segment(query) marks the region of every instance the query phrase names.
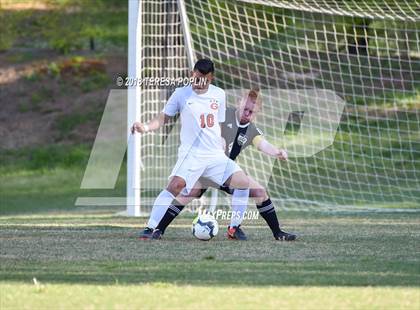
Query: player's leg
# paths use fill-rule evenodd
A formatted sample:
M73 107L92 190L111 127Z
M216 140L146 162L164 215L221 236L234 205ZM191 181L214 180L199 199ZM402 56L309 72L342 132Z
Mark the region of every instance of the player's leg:
M250 195L254 200L256 204L257 209L271 230L275 239L278 240L292 241L296 239L296 235L282 231L279 223L275 208L264 187L262 186L256 181L251 177L249 177L250 187Z
M170 181L166 189L162 191L156 198L146 227L140 236L140 239L150 239L152 236L154 231L163 217L169 206L177 204L176 197L186 185L185 181L182 177L178 176L173 176Z
M186 182L183 178L178 176L171 177L171 179L166 190L162 191L156 200L154 204L148 224L148 227L155 228L158 224L166 210L169 205L176 204L176 198L184 187L186 186Z
M146 227L140 237L142 239L159 239L161 234L156 228L170 205L176 206L181 204L175 199L185 188L187 193L191 190L205 169L205 165L199 163L193 154L181 154L178 158L178 160L170 176L170 181L167 188L161 192L155 201L152 210L151 215Z
M179 204L169 206L156 228L160 230L163 235L166 229L173 220L179 215L186 205L188 205L192 200L201 198L202 195L206 192L209 187L217 188L218 186L217 184L208 179L200 178L196 183L193 188L188 194L184 194L178 195L176 200Z
M248 205L249 191L249 180L246 174L241 170L237 164L230 160L230 161L226 167L227 172L231 175L226 179L222 185L227 186L234 189L232 196L232 202L231 206L232 210L232 216L230 224L228 227L227 237L231 239L242 240L246 240L247 238L241 227L244 215Z
M200 182L197 182L193 189L186 195L182 194L178 196L174 203L169 206L161 219L156 227L159 231L163 234L172 221L178 216L187 204L193 200L202 196L202 195L207 189L203 189Z
M241 225L245 211L246 211L248 203L249 191L249 183L248 178L243 171L236 171L227 181L224 185L234 189L232 196L232 204L231 209L232 207L233 215L231 221L230 227L236 227Z

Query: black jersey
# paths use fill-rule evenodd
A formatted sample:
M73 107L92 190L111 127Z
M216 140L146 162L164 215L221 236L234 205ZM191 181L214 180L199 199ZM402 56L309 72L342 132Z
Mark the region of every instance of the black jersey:
M256 136L263 135L262 131L256 127L253 123L249 123L245 125L240 125L236 117L236 109L229 106L226 110L226 117L224 122L221 127L222 136L226 142L226 147L225 154L234 161L241 151L251 144L253 140Z

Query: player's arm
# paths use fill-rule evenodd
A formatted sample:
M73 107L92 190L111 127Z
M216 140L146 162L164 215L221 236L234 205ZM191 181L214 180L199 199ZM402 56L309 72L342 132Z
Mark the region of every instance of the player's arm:
M260 151L267 155L278 158L278 159L287 161L286 160L288 159L288 155L286 150L280 149L273 145L269 142L261 135L257 135L252 141L255 147Z
M134 135L135 132L144 133L156 130L160 128L165 124L169 122L170 118L171 117L167 115L163 112L162 112L157 115L157 116L147 123L146 124L138 122L134 123L131 129L131 131Z
M170 97L167 102L163 110L154 118L146 124L141 123L139 122L135 122L132 127L131 130L133 134L137 131L138 132L143 133L156 130L164 125L169 122L170 118L180 111L180 100L179 89L176 89Z

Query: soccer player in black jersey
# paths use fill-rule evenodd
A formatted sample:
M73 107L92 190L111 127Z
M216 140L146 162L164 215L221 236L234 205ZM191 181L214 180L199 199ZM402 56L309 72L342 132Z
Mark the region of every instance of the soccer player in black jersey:
M275 157L281 160L287 160L287 152L272 145L264 138L261 130L252 122L261 107L261 102L258 90L254 89L248 92L237 108L228 107L226 111L226 118L224 123L222 123L222 136L226 142L225 153L234 161L243 149L252 144L260 151L270 156ZM250 197L254 198L258 211L267 223L271 230L275 239L279 240L292 241L296 239L296 235L282 231L279 224L275 209L264 187L262 186L252 178L248 176L250 183ZM188 203L194 199L201 197L206 190L208 186L216 186L207 180L201 179L188 196L177 198L179 205L170 205L155 230L159 230L161 234L154 234L161 236L167 227ZM231 239L246 240L246 236L240 226L234 227L229 226L227 236ZM230 194L235 190L228 187L220 187L220 189ZM151 236L143 236L142 239L147 239Z

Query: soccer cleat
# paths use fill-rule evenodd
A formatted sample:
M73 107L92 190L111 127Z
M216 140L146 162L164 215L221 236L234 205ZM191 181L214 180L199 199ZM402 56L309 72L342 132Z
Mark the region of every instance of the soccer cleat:
M276 236L275 234L274 238L277 240L282 241L294 241L296 239L296 235L294 234L288 233L281 230L280 231Z
M151 237L151 239L156 240L160 240L162 235L163 235L162 231L158 229L155 229L152 234Z
M154 229L147 227L146 227L141 234L140 233L139 239L144 240L148 240L152 238L152 236Z
M236 226L234 226L232 227L228 226L227 235L228 238L232 240L247 240L247 238L245 234L241 228L240 229L240 225Z

